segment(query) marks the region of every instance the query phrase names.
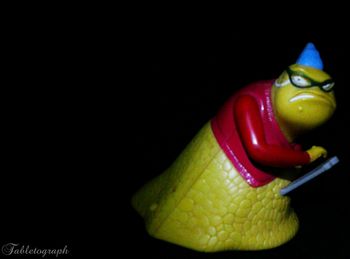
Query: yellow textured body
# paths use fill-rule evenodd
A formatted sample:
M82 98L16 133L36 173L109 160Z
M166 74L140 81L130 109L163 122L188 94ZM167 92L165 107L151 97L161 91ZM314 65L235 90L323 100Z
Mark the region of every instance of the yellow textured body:
M132 202L135 209L144 217L149 234L157 238L196 250L210 252L225 250L256 250L272 248L287 242L294 236L298 228L298 219L290 205L290 199L279 195L279 190L289 184L288 180L276 178L272 183L255 189L248 185L235 169L218 144L208 123L202 129L168 170L147 184L133 197Z

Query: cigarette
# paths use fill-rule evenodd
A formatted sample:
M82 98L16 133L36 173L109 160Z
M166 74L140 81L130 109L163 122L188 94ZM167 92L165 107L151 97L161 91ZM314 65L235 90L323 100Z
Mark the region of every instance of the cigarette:
M338 156L334 156L323 163L308 173L304 175L292 182L284 188L280 189L280 194L283 196L287 194L293 190L297 188L316 177L323 173L331 168L339 162Z

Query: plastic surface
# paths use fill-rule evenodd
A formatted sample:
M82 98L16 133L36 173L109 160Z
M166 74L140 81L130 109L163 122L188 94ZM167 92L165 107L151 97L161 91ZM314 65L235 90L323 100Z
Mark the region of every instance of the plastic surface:
M322 62L316 49L309 44L303 52L297 64L290 65L276 80L258 82L246 86L229 98L213 119L204 126L169 168L162 174L148 183L136 193L132 199L133 206L144 219L148 233L154 237L199 251L212 252L226 250L258 250L276 247L290 240L296 233L299 225L297 216L290 206L290 197L283 195L293 187L287 187L291 183L289 179L296 173L296 166L307 164L327 155L327 150L319 146L312 146L304 152L299 144L293 143L296 137L325 123L332 115L336 107L333 89L334 83L329 75L320 69ZM321 171L317 170L312 175L316 175Z
M220 147L217 142L208 123L195 137L178 158L164 173L147 184L133 197L133 207L144 217L148 233L152 236L182 246L200 251L211 252L234 249L239 250L255 250L273 248L286 242L294 236L298 228L298 219L293 209L290 208L290 197L278 195L279 190L289 184L288 180L277 178L270 183L258 188L251 187L240 175Z
M336 156L329 159L325 162L323 163L319 166L308 173L299 178L295 180L287 186L285 188L281 189L280 193L281 195L285 195L309 181L323 173L330 169L339 162L338 156L337 158Z
M307 164L310 159L308 154L304 151L287 148L275 145L271 145L265 141L263 124L259 115L259 110L257 105L252 97L244 96L238 99L235 108L236 116L238 123L238 129L245 147L251 158L260 164L277 167L288 167Z
M248 96L253 99L257 106L259 111L256 115L262 123L264 139L270 144L283 147L287 149L292 149L295 147L290 144L281 131L274 116L271 100L271 88L273 84L272 80L267 81L260 81L249 85L245 87L231 97L218 112L211 122L214 135L219 144L234 166L250 186L255 187L259 187L269 183L275 178L269 171L256 166L252 160L250 154L246 150L240 134L238 130L238 119L246 113L240 114L236 112L237 104L239 99Z
M296 64L312 67L321 70L323 69L323 63L320 56L313 43L308 43L301 54L296 62Z

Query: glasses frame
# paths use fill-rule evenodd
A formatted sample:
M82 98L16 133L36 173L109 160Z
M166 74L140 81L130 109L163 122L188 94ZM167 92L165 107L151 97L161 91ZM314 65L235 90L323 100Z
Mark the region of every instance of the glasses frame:
M304 88L319 87L322 91L326 92L330 92L333 90L334 84L334 80L330 79L326 80L322 82L318 82L312 79L306 75L302 72L298 71L294 71L292 70L288 67L286 70L287 73L290 81L293 85L299 88ZM293 83L292 76L295 75L300 76L304 78L309 82L310 82L310 85L305 86L299 85L294 82ZM329 89L324 89L324 85L325 86L329 84L333 84L331 88Z

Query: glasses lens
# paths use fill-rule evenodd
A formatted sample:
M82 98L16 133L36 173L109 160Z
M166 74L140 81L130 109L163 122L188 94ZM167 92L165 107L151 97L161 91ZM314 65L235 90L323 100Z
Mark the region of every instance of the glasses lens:
M310 81L303 77L299 75L292 75L291 78L292 83L297 86L300 87L310 87L311 85Z
M325 91L331 91L333 89L334 85L334 83L329 83L327 84L322 86L322 89Z

